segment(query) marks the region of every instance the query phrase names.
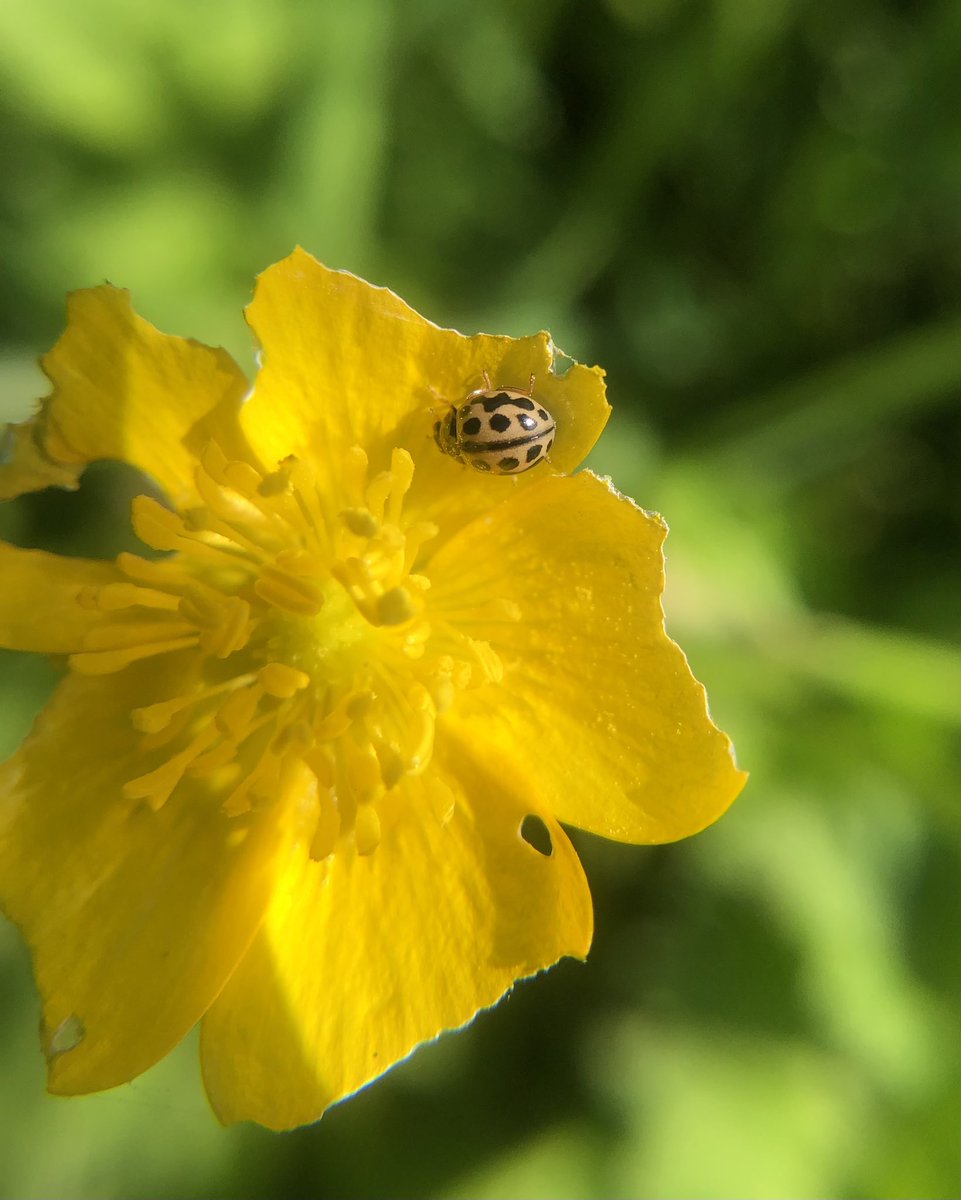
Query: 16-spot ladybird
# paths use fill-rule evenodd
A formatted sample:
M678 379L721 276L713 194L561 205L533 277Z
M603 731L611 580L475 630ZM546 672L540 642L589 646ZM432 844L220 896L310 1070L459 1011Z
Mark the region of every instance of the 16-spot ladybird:
M555 421L548 411L533 398L533 376L528 391L503 386L493 387L485 372L485 387L473 391L443 419L435 423L434 436L441 450L461 462L483 472L502 475L515 475L525 472L547 458L554 441L556 429Z

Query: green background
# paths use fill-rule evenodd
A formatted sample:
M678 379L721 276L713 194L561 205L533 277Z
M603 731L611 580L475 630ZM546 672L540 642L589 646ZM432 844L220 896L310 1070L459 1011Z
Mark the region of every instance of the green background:
M164 330L228 346L248 368L253 356L240 315L256 273L300 242L324 261L388 285L440 324L520 335L546 327L570 356L606 367L615 416L591 463L669 521L667 616L752 780L718 826L679 846L634 849L577 837L595 895L598 935L587 965L567 961L305 1130L279 1137L252 1127L221 1130L204 1103L192 1039L147 1076L104 1096L66 1101L45 1096L29 961L13 929L0 927L0 1193L13 1197L551 1196L938 1197L961 1191L961 819L961 604L961 7L956 0L605 0L342 0L8 0L0 6L0 412L20 420L44 388L33 362L63 328L65 291L107 280L132 289L137 309ZM0 532L12 541L81 553L111 553L122 540L130 478L98 467L76 495L46 493L6 506ZM13 750L53 682L53 667L8 653L0 659L0 750Z

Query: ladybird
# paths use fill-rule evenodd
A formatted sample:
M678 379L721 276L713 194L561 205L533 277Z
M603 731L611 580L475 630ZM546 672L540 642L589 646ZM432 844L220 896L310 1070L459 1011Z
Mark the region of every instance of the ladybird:
M434 428L435 441L443 452L479 471L500 475L516 475L527 471L548 457L555 438L556 424L550 413L533 398L533 377L528 391L503 386L493 387L485 373L485 387L472 391L460 405L452 408L445 418L436 422Z

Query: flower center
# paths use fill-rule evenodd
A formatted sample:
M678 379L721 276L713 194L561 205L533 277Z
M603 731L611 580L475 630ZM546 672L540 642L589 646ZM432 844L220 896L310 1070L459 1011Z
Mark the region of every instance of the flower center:
M489 645L466 636L446 614L431 613L423 547L438 533L435 524L410 518L403 508L415 467L408 451L394 448L389 469L370 476L365 451L355 446L336 486L316 480L304 463L290 457L268 475L241 461L228 461L215 443L209 443L195 474L203 509L182 516L143 496L133 502L133 523L140 540L171 556L156 561L125 553L116 560L127 580L82 592L80 602L103 615L69 665L81 674L108 674L154 656L180 653L187 664L177 694L155 698L130 713L150 769L125 783L125 798L160 809L186 778L206 777L228 816L275 802L288 792L295 773L306 767L316 780L311 855L322 860L348 840L360 854L370 854L380 842L384 799L407 777L421 774L431 760L436 719L453 704L459 690L501 680L502 664ZM500 619L518 619L509 604Z

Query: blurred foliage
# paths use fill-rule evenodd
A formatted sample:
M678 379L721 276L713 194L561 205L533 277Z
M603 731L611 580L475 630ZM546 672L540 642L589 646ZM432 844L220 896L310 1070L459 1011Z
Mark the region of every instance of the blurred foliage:
M961 7L952 0L641 0L396 0L159 0L9 0L0 7L0 262L0 416L20 419L44 386L30 363L60 332L64 291L107 279L132 289L138 309L165 330L226 344L248 368L254 357L238 314L256 272L300 242L325 261L389 285L434 319L467 330L525 333L547 326L568 354L607 367L615 416L592 464L670 522L667 616L753 779L729 816L699 838L673 847L634 849L578 839L595 892L598 937L587 966L567 962L308 1129L280 1138L249 1127L222 1132L205 1107L191 1043L128 1088L71 1102L45 1097L28 958L13 929L0 929L0 1193L18 1196L941 1196L961 1191L961 888L961 604L961 462ZM0 515L3 537L74 553L113 553L128 536L124 511L137 482L107 468L90 472L79 494L30 496ZM11 653L0 659L0 750L16 746L55 679L53 667Z

